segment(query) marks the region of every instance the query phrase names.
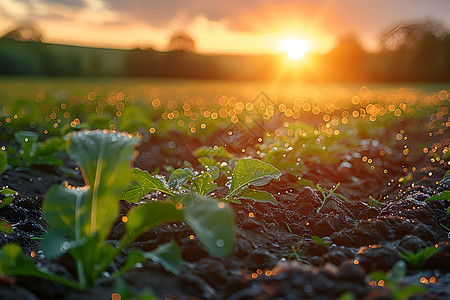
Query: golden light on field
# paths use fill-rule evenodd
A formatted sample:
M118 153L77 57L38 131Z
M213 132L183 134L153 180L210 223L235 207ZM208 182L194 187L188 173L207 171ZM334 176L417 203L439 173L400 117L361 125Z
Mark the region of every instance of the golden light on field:
M279 49L286 53L289 58L293 60L297 60L301 58L308 52L312 50L312 42L304 39L294 38L288 38L280 41L279 45Z

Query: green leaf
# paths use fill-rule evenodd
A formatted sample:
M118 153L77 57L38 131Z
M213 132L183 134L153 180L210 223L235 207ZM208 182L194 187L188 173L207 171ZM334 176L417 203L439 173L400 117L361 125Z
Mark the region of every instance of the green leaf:
M196 188L198 194L202 196L206 195L216 189L217 189L218 186L214 181L212 174L207 171L201 174L196 178L193 181L194 184Z
M145 193L146 194L147 194L152 191L159 191L167 194L172 195L173 193L169 188L167 184L158 178L150 175L148 171L139 169L134 167L131 171L131 179L135 181L141 185Z
M8 234L14 232L14 231L12 227L6 220L2 219L0 219L0 231Z
M80 287L74 282L70 280L59 277L50 273L45 270L36 267L32 261L24 256L20 247L16 244L10 244L3 246L0 250L0 274L11 275L17 275L34 276L43 278L51 280L65 284L74 288L79 289Z
M110 226L115 219L118 211L118 195L128 185L129 179L129 163L133 156L134 152L133 146L137 143L137 139L121 133L101 131L91 131L73 132L68 135L67 144L67 151L71 158L80 165L85 182L89 187L89 196L87 205L90 212L90 216L88 224L89 228L89 234L99 233L102 239L108 235Z
M134 296L134 295L127 283L120 277L116 277L115 280L114 290L121 296L121 299L128 300L157 300L158 298L152 293L150 289L145 288L144 290L140 292L138 296Z
M11 196L17 196L18 194L18 192L14 190L8 188L4 188L0 190L0 192L2 195Z
M426 248L415 253L412 252L407 250L403 250L403 254L400 254L400 257L406 261L412 268L418 270L422 268L426 261L434 255L440 249L433 247L435 246L431 246Z
M282 174L279 170L271 165L261 161L254 159L240 159L233 171L230 190L227 196L236 196L243 192L249 185L262 186L268 183L273 179L279 179Z
M41 246L46 258L51 259L59 256L67 252L70 248L74 246L74 243L69 239L65 230L61 228L56 227L52 227L44 234L41 242Z
M220 168L216 166L210 166L207 168L207 172L210 173L213 179L213 180L217 180L219 178L220 174Z
M300 179L298 180L297 181L297 185L302 186L306 186L310 187L314 189L316 189L316 185L314 185L314 183L310 180L304 179Z
M320 245L324 245L324 246L328 247L333 243L331 242L326 242L321 238L317 236L311 236L312 240L316 243Z
M238 196L238 198L251 200L259 202L269 202L273 204L274 205L278 205L277 201L273 195L267 192L254 189L246 188L243 193Z
M189 193L177 196L176 199L182 203L184 215L186 221L194 231L209 253L215 256L224 256L229 254L233 250L234 244L234 233L233 229L234 223L233 214L229 205L224 202L219 202L214 199L202 196L189 192Z
M121 199L130 202L139 203L145 195L145 193L144 189L140 184L136 182L132 182L131 185L124 190L119 194L119 199Z
M405 300L410 298L410 296L424 293L428 290L425 287L417 284L413 283L401 288L398 290L394 290L391 295L392 299L396 299Z
M179 275L183 267L180 249L174 241L170 242L160 246L156 249L154 251L146 252L139 250L134 250L129 253L125 265L113 276L117 276L130 269L136 264L144 261L148 259L158 262L167 270L175 274L175 275Z
M88 235L90 230L88 222L90 213L88 203L89 190L85 188L72 188L63 183L59 185L54 185L49 189L44 198L43 207L43 217L52 227L57 228L73 239L77 238L80 239Z
M449 185L450 187L450 170L448 170L444 176L440 183L442 184Z
M181 168L173 171L169 178L168 183L169 187L173 189L179 189L186 180L190 180L195 176L189 168Z
M434 195L424 201L428 201L443 200L450 200L450 191L442 191L440 194Z
M202 147L197 149L194 153L195 156L200 157L204 156L205 157L212 157L219 158L232 159L233 155L228 152L225 147L218 147L215 149L212 147Z
M217 166L219 164L214 158L206 157L201 157L199 158L198 159L199 163L203 165L205 167Z
M134 208L129 212L128 216L128 220L126 224L127 234L127 238L135 238L144 232L149 230L159 225L164 223L182 220L183 216L181 210L178 210L174 204L170 202L156 201L151 201L153 202L148 202Z
M39 144L36 150L36 156L45 156L52 155L56 152L62 150L64 150L66 142L65 141L62 137L52 137Z
M20 131L15 133L15 138L17 142L21 147L23 151L23 157L25 161L26 165L30 165L32 163L36 148L38 139L38 135L36 132L26 131Z
M4 172L7 166L7 156L5 152L6 151L0 150L0 174Z
M2 201L0 205L0 208L2 208L2 207L10 205L11 203L14 199L14 197L12 196L6 196Z

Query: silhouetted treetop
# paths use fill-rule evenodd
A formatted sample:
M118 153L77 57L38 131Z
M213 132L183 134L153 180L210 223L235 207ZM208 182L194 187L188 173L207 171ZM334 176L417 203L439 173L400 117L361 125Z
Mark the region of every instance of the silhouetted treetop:
M169 40L168 46L168 50L171 51L179 51L190 52L194 52L196 48L194 39L187 33L183 31L177 31L172 34Z
M41 32L31 25L22 25L2 36L2 38L9 39L20 41L44 42L43 34Z
M445 34L445 30L440 23L430 21L426 21L428 22L410 24L408 25L397 26L392 29L381 36L380 42L382 49L395 51L398 50L410 49L416 47L419 42L425 34L430 33L437 38L441 38Z

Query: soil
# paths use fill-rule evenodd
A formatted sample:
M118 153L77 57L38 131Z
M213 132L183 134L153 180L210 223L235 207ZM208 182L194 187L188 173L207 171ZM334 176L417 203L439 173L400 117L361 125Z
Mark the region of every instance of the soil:
M377 140L361 137L358 145L342 152L333 163L305 162L306 171L302 177L322 185L326 191L340 181L338 192L348 198L348 203L332 195L318 214L322 197L321 193L309 187L296 187L297 176L284 172L280 181L271 183L262 188L276 196L278 206L248 201L232 205L235 214L236 236L234 251L227 257L213 257L207 253L197 239L192 240L188 237L193 233L184 222L167 224L144 234L131 246L151 251L159 245L174 239L180 247L186 265L180 277L166 271L157 263L148 261L124 274L122 278L136 294L149 288L161 299L334 299L349 291L357 299L390 299L388 288L376 286L376 282L370 282L368 274L376 270L387 271L398 261L403 250L416 252L429 246L438 247L439 251L427 261L421 270L408 269L403 281L404 285L421 282L426 289L426 293L414 295L411 299L450 299L450 254L449 233L443 226L450 227L450 218L446 211L450 201L446 200L423 202L431 196L450 187L438 183L450 168L448 161L431 161L431 154L422 152L422 148L435 149L437 154L450 144L449 130L434 135L424 131L412 132L405 143L389 143L401 128L408 128L408 122L391 129ZM31 238L41 236L46 230L46 225L41 216L41 206L45 192L52 184L68 180L54 168L37 169L9 170L2 174L2 184L20 192L12 204L0 209L0 216L14 226L13 234L0 233L0 246L12 242L18 243L26 254L36 252L34 260L54 272L73 276L71 260L65 256L48 261L39 250L39 240ZM0 277L0 299L110 299L115 290L114 283L106 272L99 285L85 292L75 291L54 282L24 276ZM139 155L133 165L151 171L168 164L178 167L185 161L189 161L195 168L199 167L192 151L203 145L201 141L172 133L170 137L146 136L138 149ZM117 222L110 235L111 240L119 240L124 231L123 223ZM367 205L369 196L385 195L384 205L373 207ZM371 157L376 168L387 172L373 172L360 157ZM121 216L135 205L120 201ZM112 272L123 263L125 255L121 255L110 268ZM312 240L313 235L332 243L329 247ZM72 185L82 185L81 176L69 178ZM228 189L222 185L214 194L224 196ZM400 183L397 179L411 173L411 178ZM411 150L411 155L402 154L406 143ZM249 148L245 155L257 155ZM167 175L166 171L160 169L160 173ZM67 162L70 168L74 163Z

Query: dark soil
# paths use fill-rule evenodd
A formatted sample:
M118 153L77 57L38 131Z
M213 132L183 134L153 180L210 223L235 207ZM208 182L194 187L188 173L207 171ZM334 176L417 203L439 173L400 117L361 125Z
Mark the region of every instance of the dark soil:
M418 133L409 137L408 144L413 154L406 156L402 153L404 144L387 143L394 138L387 133L384 142L390 145L390 155L380 156L380 151L388 148L378 141L361 138L359 145L341 153L338 160L332 163L306 163L307 170L302 177L320 184L327 190L337 183L341 183L337 192L348 198L349 202L331 196L319 214L317 210L322 198L321 193L309 187L296 188L297 177L285 172L279 182L272 182L263 189L275 195L279 206L249 202L233 205L236 227L236 241L234 251L229 257L221 258L209 256L197 239L192 240L188 237L193 233L185 223L168 224L144 234L131 246L150 251L168 241L175 240L180 246L186 267L180 276L173 275L154 262L148 261L124 274L123 278L136 294L148 288L162 299L336 299L345 292L351 292L356 299L389 299L389 290L370 283L368 273L377 270L388 271L398 261L403 250L416 252L429 246L436 246L440 250L427 261L421 270L408 269L403 285L414 283L427 287L424 294L414 295L412 299L450 299L450 254L449 233L442 225L450 228L450 218L446 211L450 201L423 202L428 197L450 187L440 185L439 181L450 167L448 161L431 161L428 154L423 153L422 148L436 149L435 153L441 153L444 148L449 146L449 130L439 134ZM52 261L46 260L39 248L39 240L30 238L41 236L46 229L40 210L44 194L53 183L68 180L54 169L44 170L9 170L2 175L2 183L20 192L11 205L0 209L0 216L14 226L14 234L0 233L0 246L12 242L18 243L26 254L36 252L36 262L55 272L71 276L72 262L64 256ZM99 285L85 292L78 292L49 281L21 276L14 278L0 276L0 299L110 299L114 290L114 283L106 273ZM178 167L186 160L198 167L192 151L203 144L199 141L173 134L169 139L149 135L139 147L139 155L134 163L138 167L151 171L168 164ZM111 233L110 240L117 240L123 235L123 223L117 222ZM387 197L381 207L368 206L369 194L377 199L380 194ZM363 156L371 157L379 172L372 172L362 160ZM331 246L320 245L312 240L313 235L332 242ZM125 214L133 205L121 201L121 215ZM398 178L410 172L412 176L407 183L399 183ZM115 260L112 271L123 263L124 255ZM216 195L223 196L228 192L225 186L215 191ZM73 184L82 184L81 176L76 176L70 179ZM435 283L428 282L434 277Z

